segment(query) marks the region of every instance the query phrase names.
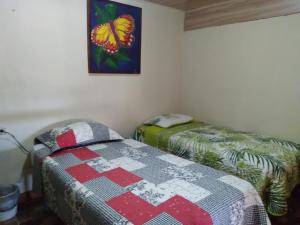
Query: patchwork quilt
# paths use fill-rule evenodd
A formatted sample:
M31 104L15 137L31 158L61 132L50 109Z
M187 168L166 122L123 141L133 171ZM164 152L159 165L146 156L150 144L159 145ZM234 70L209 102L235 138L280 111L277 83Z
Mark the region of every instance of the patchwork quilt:
M46 146L50 148L52 153L61 149L65 149L71 147L91 144L106 141L120 140L124 138L117 133L117 132L106 126L98 122L86 121L79 121L75 122L68 123L63 126L54 128L38 136L35 140L36 142L45 144Z
M160 148L179 156L228 173L237 176L250 182L256 189L260 195L269 213L276 216L280 216L286 214L288 209L287 204L287 199L290 195L293 189L300 181L300 145L290 142L266 136L250 133L234 131L229 129L216 127L211 125L199 122L194 122L176 126L166 129L155 126L142 126L137 129L135 133L135 139Z
M166 225L210 225L215 224L224 225L228 224L235 225L241 224L258 225L270 224L266 211L258 194L251 184L239 178L170 154L131 139L126 139L121 141L93 145L60 151L50 154L49 148L42 144L36 145L33 154L35 175L39 181L38 173L40 173L44 195L50 208L62 219L68 224L77 225L113 224L118 225L129 224Z

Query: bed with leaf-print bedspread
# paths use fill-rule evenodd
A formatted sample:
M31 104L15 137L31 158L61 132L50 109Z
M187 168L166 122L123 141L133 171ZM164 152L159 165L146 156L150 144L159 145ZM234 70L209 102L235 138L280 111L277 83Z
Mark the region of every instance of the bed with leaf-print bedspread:
M262 198L269 213L275 216L280 216L286 214L288 209L287 204L287 199L290 195L293 189L300 182L300 145L291 142L256 134L243 132L234 131L230 129L220 128L200 122L192 122L167 128L163 128L151 125L143 125L137 128L134 135L135 139L145 143L162 149L177 155L226 172L240 177L252 183Z

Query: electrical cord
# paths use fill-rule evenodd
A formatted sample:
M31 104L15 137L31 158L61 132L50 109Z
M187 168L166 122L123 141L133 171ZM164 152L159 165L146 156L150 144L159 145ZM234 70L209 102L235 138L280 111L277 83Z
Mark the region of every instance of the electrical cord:
M27 154L31 153L30 152L22 143L18 141L18 140L13 134L9 132L4 130L5 129L0 129L0 136L1 134L3 135L7 135L11 137L17 144L17 145L22 152L22 153Z

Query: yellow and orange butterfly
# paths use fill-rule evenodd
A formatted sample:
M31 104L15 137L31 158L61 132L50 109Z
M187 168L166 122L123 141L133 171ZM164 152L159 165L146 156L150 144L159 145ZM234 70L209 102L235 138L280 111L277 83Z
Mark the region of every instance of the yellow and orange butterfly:
M129 15L122 15L113 21L109 23L102 24L95 26L91 32L91 40L95 45L100 46L109 54L114 54L118 52L121 47L128 48L132 46L134 41L134 37L133 33L135 28L135 22L133 17Z

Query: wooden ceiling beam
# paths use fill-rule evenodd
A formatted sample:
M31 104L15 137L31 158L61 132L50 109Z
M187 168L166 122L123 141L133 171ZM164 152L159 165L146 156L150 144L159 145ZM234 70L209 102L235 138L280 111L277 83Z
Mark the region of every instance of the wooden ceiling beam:
M214 5L218 5L224 3L224 2L228 2L231 0L188 0L188 1L185 6L185 11L192 11L196 9L207 7L210 7Z
M145 0L147 1L163 5L175 8L182 10L188 11L199 8L209 6L207 5L212 5L227 1L231 1L229 0Z
M216 26L241 22L249 21L268 18L293 14L300 13L300 0L145 0L147 1L156 3L179 9L186 11L185 24L185 30L190 30L213 26Z
M300 12L300 0L236 0L232 0L230 1L226 1L221 3L208 6L191 10L186 12L185 25L185 30L190 30L213 26L216 26L241 22L251 21L255 20L268 18L287 15L298 13Z

